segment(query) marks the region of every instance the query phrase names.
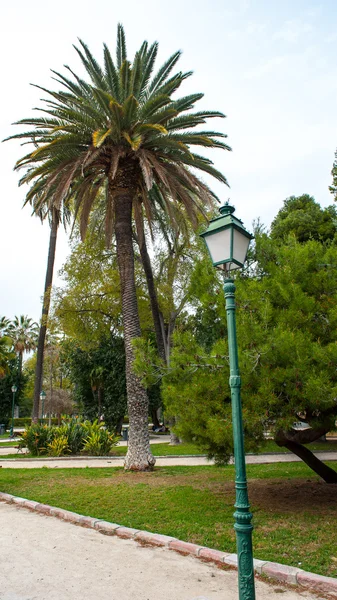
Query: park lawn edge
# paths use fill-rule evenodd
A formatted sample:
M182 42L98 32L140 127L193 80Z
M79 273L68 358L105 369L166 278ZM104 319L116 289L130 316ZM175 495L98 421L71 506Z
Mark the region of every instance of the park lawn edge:
M183 541L173 537L127 527L70 511L47 505L23 498L0 492L0 501L15 505L44 515L52 516L71 523L88 528L94 529L106 535L116 535L123 539L133 540L142 545L148 545L158 547L164 547L179 554L192 556L201 560L215 563L217 566L237 568L238 564L237 554L231 554ZM337 578L323 576L278 563L254 559L254 570L255 574L264 576L270 579L279 581L286 584L296 585L320 593L326 593L337 597Z
M100 519L118 521L131 528L148 529L203 545L232 553L235 549L235 537L232 525L234 497L234 467L198 466L168 466L155 468L154 472L139 476L125 471L120 467L80 467L72 470L65 464L60 468L5 468L0 470L0 489L4 492L33 499L41 503L56 504L68 510L93 515ZM267 561L281 560L284 564L288 564L336 578L337 572L329 557L335 554L336 540L327 533L332 530L328 521L334 518L331 497L332 486L324 484L321 490L327 490L327 503L321 502L317 516L313 518L303 506L300 519L295 520L297 528L293 529L293 512L276 505L270 514L270 505L253 498L252 507L255 525L254 543L255 551ZM303 486L301 494L320 483L319 478L301 462L247 465L249 485L261 490L261 484L273 493L275 484L297 490ZM319 550L308 548L314 537L319 545ZM326 523L323 529L317 523ZM317 526L321 532L317 539ZM286 499L289 492L285 489ZM309 500L309 512L312 505Z

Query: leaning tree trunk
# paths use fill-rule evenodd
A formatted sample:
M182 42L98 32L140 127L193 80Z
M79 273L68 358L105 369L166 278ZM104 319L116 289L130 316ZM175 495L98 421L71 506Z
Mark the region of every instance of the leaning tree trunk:
M143 267L146 278L149 295L152 314L154 325L157 347L159 356L166 364L166 359L167 351L166 353L165 335L163 319L159 306L152 269L151 261L148 253L144 231L138 231L140 253Z
M308 448L297 442L292 440L286 439L285 437L279 440L275 439L276 443L280 446L286 448L295 454L300 458L316 473L327 483L337 483L337 472L330 467L325 464L314 455Z
M138 231L140 253L144 271L146 277L155 332L158 355L165 363L169 367L170 360L171 330L170 323L169 326L168 335L166 340L164 323L162 314L160 310L156 291L154 281L151 262L147 249L146 241L145 237L144 230ZM168 423L170 427L170 445L176 445L180 444L180 439L172 430L172 426L174 426L176 422L175 416L169 419Z
M55 257L56 244L59 221L59 215L56 209L53 209L50 236L47 267L44 291L42 313L37 349L37 358L35 374L34 395L32 419L33 422L37 423L38 419L40 395L42 387L43 365L45 340L47 328L47 323L50 304L51 290Z
M119 177L120 182L113 181L112 187L118 187L118 192L114 196L115 229L117 250L117 257L120 276L126 364L126 381L129 422L129 434L128 451L124 463L126 469L143 471L152 469L155 461L150 449L148 423L148 399L146 391L139 378L135 374L133 369L134 357L134 352L131 341L141 336L135 281L133 244L132 239L132 197L128 189L127 184L133 174L126 173L123 178Z

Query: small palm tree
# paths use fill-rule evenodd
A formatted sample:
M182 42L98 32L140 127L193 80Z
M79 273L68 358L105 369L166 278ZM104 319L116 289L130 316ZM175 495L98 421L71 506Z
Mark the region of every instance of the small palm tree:
M9 324L10 326L10 321L7 317L3 316L1 317L0 318L0 337L7 335Z
M4 335L0 337L0 380L4 377L9 373L10 369L9 365L10 361L14 359L16 355L12 351L12 341L10 337Z
M196 175L196 171L201 171L226 184L226 179L213 165L211 160L193 151L194 147L230 149L221 138L227 137L221 132L198 129L209 118L225 116L217 111L190 112L203 96L202 92L175 98L178 88L192 73L172 72L180 56L180 51L175 53L153 74L158 45L144 42L136 53L132 63L128 59L123 27L118 25L116 59L115 63L108 48L104 44L104 64L102 68L82 41L76 50L86 71L87 80L82 79L67 66L68 75L53 72L61 88L58 92L41 88L47 96L41 116L21 120L17 123L34 128L14 136L34 145L34 149L18 161L16 168L25 168L26 172L19 183L32 183L26 199L37 208L45 203L59 210L63 203L71 205L80 223L80 233L84 236L100 190L105 193L104 212L106 243L110 244L113 235L115 235L120 276L124 330L128 408L130 424L128 451L125 466L136 471L153 467L154 459L150 451L148 431L148 397L140 380L133 372L133 340L141 335L135 286L132 220L141 228L143 216L151 223L154 205L160 204L174 221L173 205L183 206L191 221L196 221L196 212L213 203L216 197L205 182Z
M22 315L19 317L15 316L13 321L8 325L8 334L12 340L13 344L14 350L18 355L19 360L18 371L18 381L20 381L22 370L23 355L25 352L29 352L36 349L38 330L38 324L27 316Z

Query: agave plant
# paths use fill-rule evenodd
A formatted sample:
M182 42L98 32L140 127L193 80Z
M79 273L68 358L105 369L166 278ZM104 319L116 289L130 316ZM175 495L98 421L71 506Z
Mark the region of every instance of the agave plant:
M85 80L67 66L65 73L53 71L55 78L61 89L57 91L40 88L46 94L40 116L21 120L18 124L33 127L27 131L11 137L33 144L34 149L17 162L16 169L27 169L20 182L32 184L25 200L31 202L37 211L43 204L58 210L64 204L71 206L79 221L81 236L85 235L90 216L95 207L100 190L105 194L103 206L106 241L109 245L114 234L116 241L118 264L120 273L125 346L128 407L130 426L126 467L137 471L153 467L154 459L150 450L148 432L148 400L146 391L132 368L134 357L132 341L141 335L135 286L132 223L134 218L139 232L143 230L144 215L151 226L154 205L159 204L174 222L175 215L174 206L182 206L191 220L195 221L197 211L214 202L216 197L205 182L196 175L199 170L226 184L226 178L214 166L211 160L194 151L194 147L230 149L223 139L227 136L216 131L200 129L207 119L225 116L217 111L193 111L195 105L203 96L202 92L176 98L175 94L185 79L191 76L191 72L173 72L181 53L176 52L154 73L158 44L144 41L131 62L128 58L123 27L118 25L116 58L115 62L108 48L104 44L104 65L100 65L84 42L80 41L76 49L86 73Z

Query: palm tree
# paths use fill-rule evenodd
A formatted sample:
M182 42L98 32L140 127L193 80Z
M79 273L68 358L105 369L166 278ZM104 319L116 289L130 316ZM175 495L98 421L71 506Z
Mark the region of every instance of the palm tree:
M36 349L38 329L38 324L27 316L23 315L19 317L15 316L13 321L8 325L8 334L12 340L13 344L14 350L18 355L19 360L18 363L18 382L21 378L23 357L24 352L29 352Z
M43 370L44 354L50 304L55 257L58 228L62 217L61 210L53 205L49 208L47 203L40 203L40 197L38 203L34 192L31 196L31 189L24 203L32 202L34 212L43 220L49 218L50 231L49 244L42 309L42 313L37 345L37 357L35 370L34 393L32 417L33 423L38 421L40 397L42 386ZM63 213L64 226L69 217L69 213L66 209Z
M0 337L0 379L4 378L10 371L9 362L15 358L15 354L12 351L12 341L10 337L4 335Z
M5 336L7 335L9 324L10 326L10 321L7 317L3 316L1 317L0 318L0 337Z
M196 210L213 203L217 198L207 185L194 173L197 169L226 184L226 179L213 165L212 161L192 151L193 146L212 148L230 149L221 139L226 135L213 131L193 129L205 123L207 118L224 117L222 113L214 111L190 112L204 94L198 93L175 99L173 95L191 72L171 74L180 56L180 52L175 52L153 76L153 70L158 48L157 42L149 46L145 40L136 54L132 63L128 60L123 26L118 25L116 63L104 44L104 67L100 66L84 42L75 48L89 77L87 82L67 67L66 75L53 71L61 90L57 92L41 88L47 96L41 116L21 120L17 124L32 126L32 130L14 136L34 145L35 149L17 161L16 169L27 168L20 183L32 183L29 196L35 199L37 207L44 203L59 209L64 202L71 202L83 238L99 191L103 188L105 195L105 229L106 241L108 245L115 234L118 264L120 274L126 362L128 409L130 423L128 451L125 464L128 469L141 470L152 468L154 460L150 450L148 431L148 397L140 380L133 372L133 340L141 335L134 272L134 254L132 232L132 219L138 220L143 212L151 223L151 204L159 202L172 215L172 205L183 205L189 217L193 220Z

